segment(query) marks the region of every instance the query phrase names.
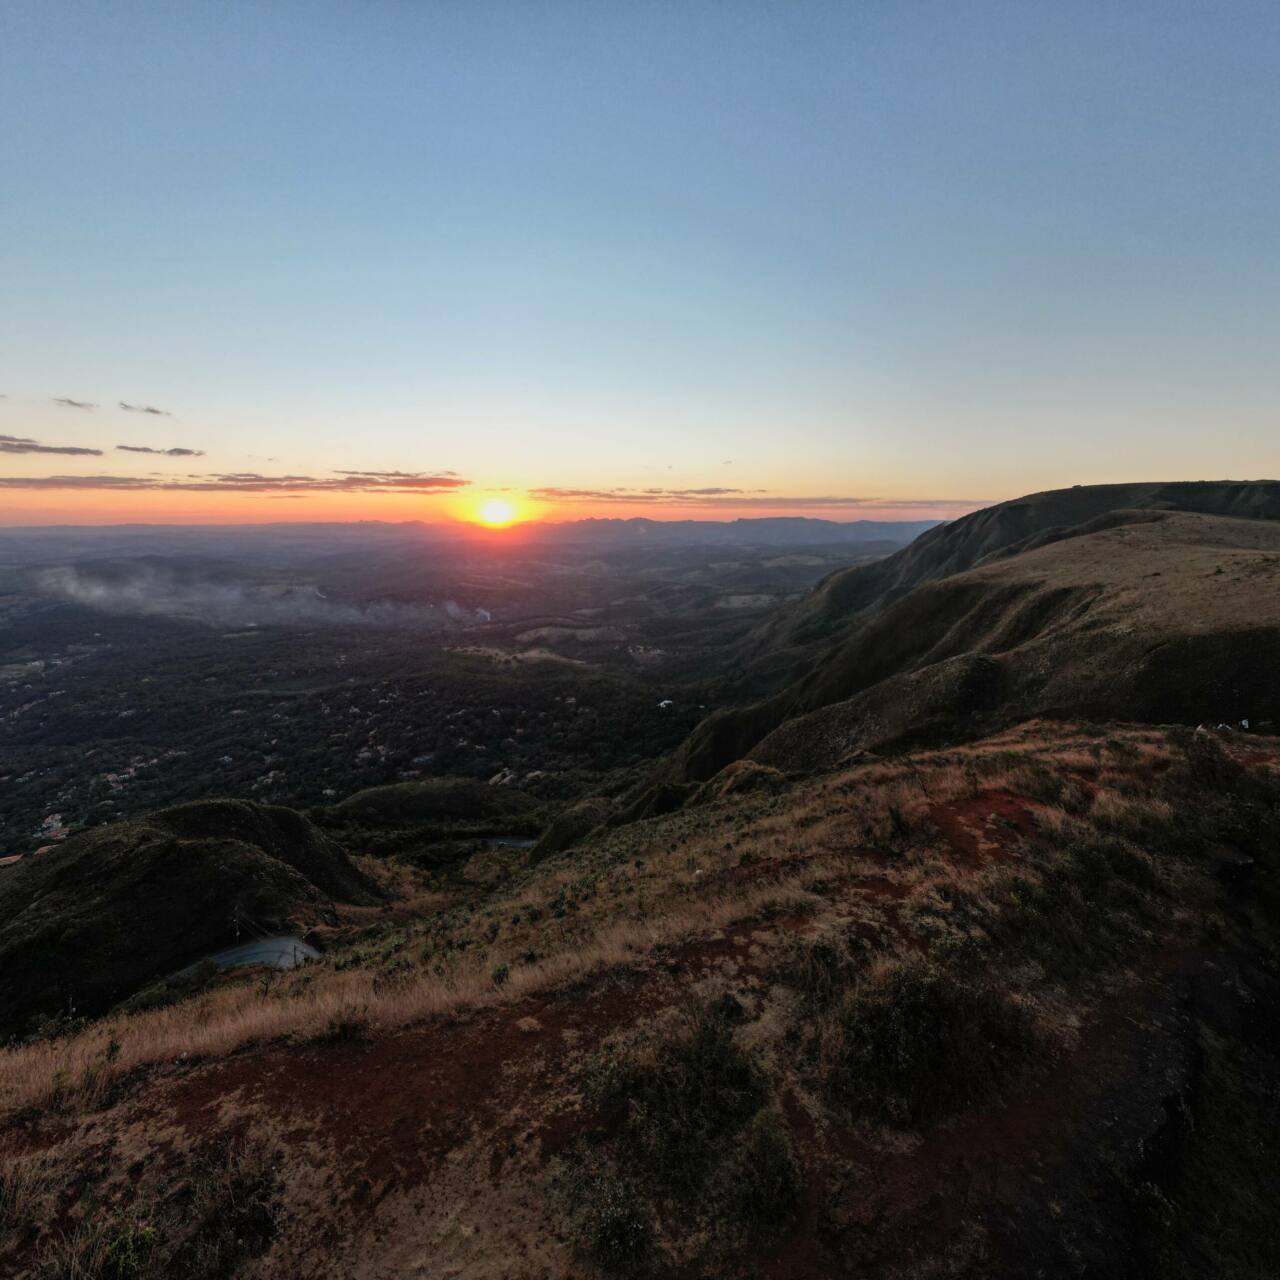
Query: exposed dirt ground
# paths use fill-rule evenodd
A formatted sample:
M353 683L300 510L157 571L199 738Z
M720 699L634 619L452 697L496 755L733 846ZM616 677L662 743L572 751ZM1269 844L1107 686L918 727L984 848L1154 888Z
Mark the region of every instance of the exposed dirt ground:
M1260 737L1204 740L1145 729L1031 724L966 748L861 763L766 794L735 795L631 826L536 866L519 850L499 884L439 883L388 913L361 911L321 966L263 989L260 1001L285 1003L356 968L380 978L365 1005L313 1028L234 1043L223 1053L138 1060L91 1090L64 1085L12 1106L1 1139L8 1188L38 1166L0 1218L0 1266L9 1274L168 1275L194 1165L210 1147L238 1149L251 1140L269 1153L270 1232L206 1273L255 1277L558 1277L647 1273L685 1277L1266 1275L1272 1256L1232 1246L1230 1211L1207 1206L1199 1177L1209 1137L1258 1122L1254 1085L1274 1064L1271 1045L1252 1034L1249 1011L1272 997L1271 872L1257 843L1274 836L1280 744ZM684 1066L668 1093L644 1091L710 1024L725 1079L744 1062L756 1117L778 1117L783 1177L767 1194L785 1206L766 1231L734 1210L751 1116L729 1111L712 1128L705 1175L669 1168L641 1110L669 1127L717 1116L715 1097L680 1112L695 1084ZM442 960L493 976L483 994L398 1022L378 1002L382 991L407 991ZM1021 1027L1008 1054L965 1078L975 1045L934 994ZM922 1022L881 1043L868 1028L885 981L924 974ZM157 1234L133 1271L72 1271L66 1259L107 1249L140 1223ZM907 1105L884 1054L917 1054L916 1075L937 1076L939 1090ZM579 959L555 982L524 978L565 951ZM214 998L190 1006L193 1023L224 1016ZM148 1023L113 1028L125 1047ZM621 1111L609 1080L630 1080Z

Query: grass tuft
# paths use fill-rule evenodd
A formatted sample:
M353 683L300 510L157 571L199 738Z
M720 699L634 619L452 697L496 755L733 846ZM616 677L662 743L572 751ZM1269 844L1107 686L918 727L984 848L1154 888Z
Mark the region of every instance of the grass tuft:
M643 1276L651 1270L655 1259L654 1226L652 1215L633 1183L602 1158L578 1157L571 1166L566 1191L573 1222L572 1233L580 1252L607 1275L621 1277Z

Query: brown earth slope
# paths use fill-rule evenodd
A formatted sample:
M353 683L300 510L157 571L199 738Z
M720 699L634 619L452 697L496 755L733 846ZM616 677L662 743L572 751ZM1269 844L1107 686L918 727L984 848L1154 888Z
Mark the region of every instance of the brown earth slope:
M769 1277L1271 1277L1280 1269L1274 1101L1280 1074L1273 1020L1256 1016L1276 1000L1276 850L1280 836L1280 743L1271 738L1036 723L960 749L859 762L809 781L736 792L610 833L572 854L529 865L517 851L497 887L454 887L417 913L407 898L388 919L347 911L348 944L270 987L210 992L179 1008L106 1021L72 1038L0 1052L0 1270L15 1275L242 1277Z

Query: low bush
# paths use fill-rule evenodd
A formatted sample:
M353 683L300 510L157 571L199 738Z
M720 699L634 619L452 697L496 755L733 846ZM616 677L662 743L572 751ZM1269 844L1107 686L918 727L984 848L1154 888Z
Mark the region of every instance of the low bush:
M921 960L894 965L847 1000L837 1022L837 1035L826 1082L831 1093L854 1114L915 1130L994 1099L1006 1081L1028 1064L1037 1051L1037 1038L1030 1012L990 989L961 980Z
M739 1128L759 1110L765 1099L764 1081L752 1061L736 1044L731 1026L717 1012L702 1010L693 1015L686 1030L659 1045L651 1062L615 1061L608 1065L597 1087L602 1104L624 1151L668 1190L685 1196L697 1190Z
M318 1039L332 1043L356 1043L367 1039L369 1034L369 1021L367 1009L359 1007L348 1007L332 1015Z
M113 1234L105 1246L102 1271L107 1280L142 1280L153 1273L153 1264L162 1239L159 1230L150 1222L129 1222Z
M1170 733L1170 742L1182 755L1162 778L1160 791L1178 814L1178 823L1166 825L1164 835L1170 846L1191 857L1228 846L1259 860L1270 856L1280 838L1280 780L1262 770L1244 768L1213 734L1183 730Z
M781 979L798 992L807 1009L816 1010L828 1007L842 995L854 979L856 965L842 938L834 934L810 938L798 938L788 949L778 974Z
M170 1274L193 1280L229 1280L242 1262L265 1251L275 1234L279 1182L274 1153L263 1144L250 1143L210 1149L195 1165L187 1190L184 1220L192 1226L170 1260Z
M159 1280L163 1277L180 1277L184 1280L230 1280L245 1261L264 1252L275 1235L278 1180L273 1152L263 1144L248 1143L207 1148L196 1160L175 1192L151 1209L151 1217L134 1216L124 1221L107 1217L87 1220L71 1231L54 1235L45 1245L34 1275L43 1280Z
M983 923L993 942L1009 956L1029 959L1040 965L1052 980L1068 979L1122 960L1135 946L1147 939L1163 893L1162 873L1149 855L1119 836L1084 831L1074 836L1063 848L1040 846L1029 861L1036 874L1014 878L1000 897L999 909Z

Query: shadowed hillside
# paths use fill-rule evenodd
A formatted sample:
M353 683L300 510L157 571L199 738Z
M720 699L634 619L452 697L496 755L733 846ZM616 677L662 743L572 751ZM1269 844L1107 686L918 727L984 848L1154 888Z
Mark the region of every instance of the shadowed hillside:
M802 647L808 674L765 701L716 713L700 725L676 754L669 776L678 781L701 781L754 749L789 720L850 699L861 699L776 741L760 758L805 768L861 746L904 740L947 740L1033 714L1116 714L1140 720L1177 721L1273 718L1278 712L1276 662L1280 620L1272 587L1280 561L1280 525L1273 520L1186 514L1172 505L1280 517L1280 485L1269 483L1118 486L1059 491L991 508L929 533L893 557L831 578L800 604L783 612L752 643ZM1108 508L1115 501L1146 503L1143 509Z
M344 851L294 811L238 801L214 801L189 804L81 834L4 872L0 884L0 1032L20 1031L36 1016L97 1016L150 982L239 939L307 928L333 918L333 901L369 903L379 900L379 891L349 860Z

